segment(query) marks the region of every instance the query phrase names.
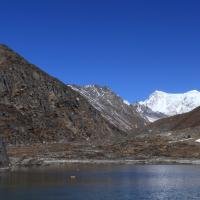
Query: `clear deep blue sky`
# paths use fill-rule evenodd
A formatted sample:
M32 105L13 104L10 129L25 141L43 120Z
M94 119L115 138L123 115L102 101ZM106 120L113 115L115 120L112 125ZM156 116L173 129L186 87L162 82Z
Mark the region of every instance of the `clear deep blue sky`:
M85 84L94 84L107 85L124 98L131 102L146 98L149 94L155 90L162 90L168 92L183 92L193 89L200 89L200 1L188 0L116 0L46 0L0 0L0 42L8 45L33 63L37 65L45 71L58 78L66 83Z

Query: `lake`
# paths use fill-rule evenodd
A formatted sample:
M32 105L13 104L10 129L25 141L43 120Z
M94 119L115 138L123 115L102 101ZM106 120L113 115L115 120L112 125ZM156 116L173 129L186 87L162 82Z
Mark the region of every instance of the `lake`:
M196 165L80 165L71 165L71 167L34 169L26 169L13 172L4 173L0 173L0 200L108 200L132 200L139 199L152 200L179 199L183 200L188 199L200 199L200 166Z

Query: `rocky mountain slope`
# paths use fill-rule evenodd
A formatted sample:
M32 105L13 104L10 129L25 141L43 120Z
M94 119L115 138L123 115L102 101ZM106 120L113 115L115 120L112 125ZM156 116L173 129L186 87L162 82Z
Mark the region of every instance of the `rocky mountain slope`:
M88 100L96 109L100 111L103 116L113 124L122 130L127 131L133 129L142 127L150 122L153 122L157 120L171 116L188 112L199 106L200 106L200 92L194 90L186 93L180 94L173 94L167 93L160 91L155 91L147 100L136 103L130 104L125 100L124 100L107 87L103 87L96 85L76 86L78 85L68 85L73 89L88 99Z
M168 117L168 116L160 112L155 111L151 110L152 109L148 107L148 106L140 104L141 103L134 103L136 104L132 104L132 105L141 117L147 121L145 122L153 122L159 119L161 119L167 117Z
M97 142L101 141L101 143L108 142L119 136L126 134L114 126L102 117L98 110L91 106L84 97L70 87L64 84L58 80L50 76L35 66L30 63L6 46L0 44L0 131L5 140L8 144L29 144L39 142L60 141L75 141L80 140L84 141Z
M158 132L175 131L187 129L188 133L191 132L192 132L193 129L197 127L200 127L200 107L198 107L193 110L187 113L181 114L166 118L161 119L147 126L148 131L153 132Z
M176 94L168 93L160 91L156 91L150 95L150 96L147 100L143 101L141 101L137 104L135 105L138 105L141 111L138 111L148 118L152 122L164 117L169 116L171 116L188 112L199 106L200 106L200 92L196 90L193 90L188 92L180 94ZM148 113L152 113L149 117ZM147 111L150 110L150 112ZM148 112L147 114L145 113Z
M96 85L79 86L75 85L70 85L71 88L75 91L79 92L83 97L87 98L90 103L98 110L101 112L102 116L115 126L124 131L128 131L134 129L143 127L146 123L146 121L137 111L135 107L131 105L116 94L107 87L103 87Z

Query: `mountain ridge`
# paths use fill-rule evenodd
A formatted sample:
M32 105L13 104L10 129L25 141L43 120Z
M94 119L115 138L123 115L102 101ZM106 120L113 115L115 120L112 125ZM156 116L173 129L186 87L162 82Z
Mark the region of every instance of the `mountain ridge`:
M100 111L103 117L110 121L110 123L111 123L116 126L120 129L124 131L130 131L130 130L139 128L145 125L146 121L138 114L133 106L132 106L109 88L105 86L93 85L80 86L74 85L69 85L70 87L88 99L88 100L96 109Z
M106 109L109 110L108 105L105 109L105 104L109 103L111 107L115 107L115 102L117 98L119 105L122 109L126 103L128 109L132 110L135 115L138 115L145 120L145 124L153 122L158 120L164 118L188 112L199 106L200 106L200 94L197 90L193 90L183 93L178 94L174 93L169 93L157 90L152 93L149 98L144 101L140 101L135 103L130 104L128 101L122 98L108 87L106 86L100 86L96 84L92 85L87 85L83 86L73 85L69 85L73 89L81 94L88 99L91 104L97 109L107 118L112 121L113 115L111 117L107 112L105 116ZM130 130L131 128L130 122L127 122L127 125L121 124L123 130ZM116 113L116 108L113 110L112 108L109 112ZM107 98L102 96L108 93ZM166 112L162 111L165 107ZM118 116L120 114L118 110ZM124 118L123 114L121 117ZM112 96L111 100L109 98ZM176 100L178 96L178 101ZM120 122L116 121L118 123Z

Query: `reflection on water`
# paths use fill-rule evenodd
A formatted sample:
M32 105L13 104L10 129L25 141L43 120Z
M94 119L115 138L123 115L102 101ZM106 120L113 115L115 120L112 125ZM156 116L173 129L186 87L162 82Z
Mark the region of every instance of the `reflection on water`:
M21 171L0 174L0 199L3 200L60 200L90 200L111 199L115 200L150 199L184 199L200 199L200 166L182 165L124 165L120 166L112 165L74 165L69 168L19 170ZM75 179L70 179L70 176L75 176Z

